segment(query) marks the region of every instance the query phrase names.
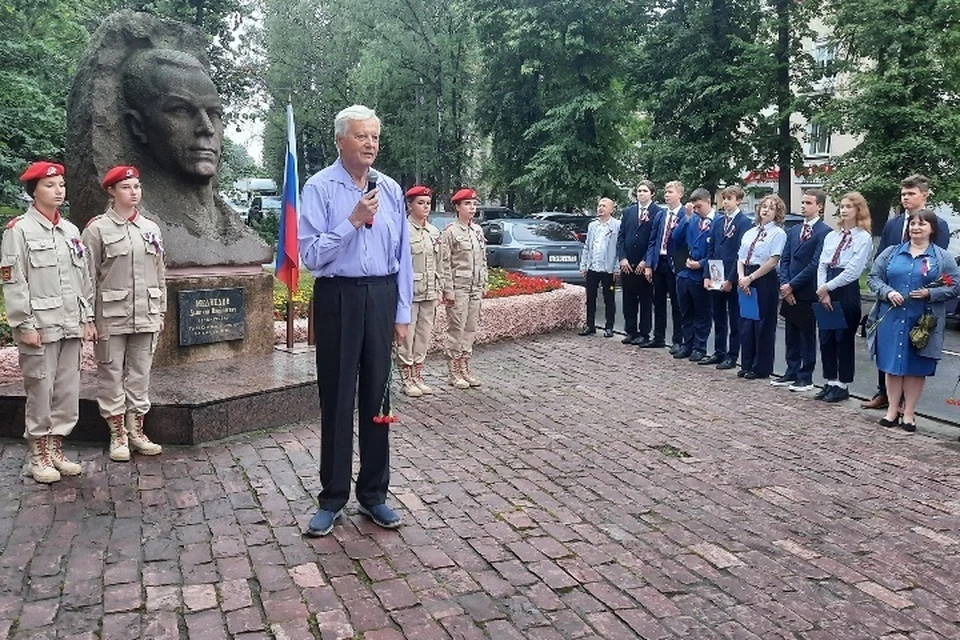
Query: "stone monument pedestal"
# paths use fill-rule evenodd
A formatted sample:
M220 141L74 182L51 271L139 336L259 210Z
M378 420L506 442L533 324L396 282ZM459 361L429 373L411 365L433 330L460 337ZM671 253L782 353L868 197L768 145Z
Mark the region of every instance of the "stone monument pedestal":
M169 269L167 273L167 305L164 328L160 336L154 358L154 368L270 353L274 348L273 276L258 267L191 267Z

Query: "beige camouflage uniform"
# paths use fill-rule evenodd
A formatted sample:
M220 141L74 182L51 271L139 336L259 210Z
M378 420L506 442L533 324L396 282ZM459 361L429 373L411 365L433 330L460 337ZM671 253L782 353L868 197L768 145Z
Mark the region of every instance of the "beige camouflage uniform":
M152 360L166 305L165 271L161 233L158 225L138 212L128 220L112 209L92 219L83 232L83 240L88 249L90 269L95 285L94 309L99 338L96 350L98 365L98 406L111 431L111 459L130 460L126 439L141 453L152 455L162 452L159 445L153 444L142 432L143 416L150 410L149 389Z
M479 323L482 299L487 287L486 245L482 229L476 224L463 222L458 219L451 223L441 232L440 245L440 274L444 300L453 302L446 307L448 323L445 351L449 361L450 383L458 388L480 385L480 381L473 376L469 368L472 349Z
M80 363L84 324L93 321L91 280L87 270L85 251L78 228L61 216L53 223L31 205L26 214L11 221L4 232L0 260L0 272L8 320L18 344L19 358L26 398L24 435L31 447L27 472L40 482L56 482L61 474L74 475L81 473L81 467L62 457L62 439L71 433L79 416ZM40 332L41 347L28 346L22 341L23 333L32 330Z
M440 291L440 280L438 270L440 255L440 231L427 221L424 226L419 226L409 216L407 222L410 235L414 285L411 312L411 321L405 341L398 347L397 354L405 394L415 397L433 392L432 388L425 384L422 375L423 364L430 345Z

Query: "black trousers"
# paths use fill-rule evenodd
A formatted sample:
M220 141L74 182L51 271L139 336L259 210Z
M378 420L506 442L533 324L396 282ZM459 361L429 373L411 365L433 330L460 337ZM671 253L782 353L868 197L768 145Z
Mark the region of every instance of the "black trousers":
M776 271L774 270L755 280L753 284L757 301L760 319L756 320L740 318L741 366L743 370L753 372L759 375L770 375L773 371L778 313L779 285ZM745 267L746 276L752 274L760 266L750 265Z
M672 330L672 344L678 345L683 342L682 324L679 300L677 294L676 275L665 256L661 256L653 277L653 341L658 342L665 342L667 312L667 301L668 295L671 308Z
M847 384L854 380L855 364L855 339L862 313L860 292L858 280L830 292L831 301L834 308L838 305L842 308L847 327L841 330L819 330L820 350L824 377L827 381L836 380ZM828 279L835 277L843 270L830 268L828 272Z
M613 330L616 311L616 305L613 274L588 270L586 276L586 323L588 328L594 329L596 326L595 322L597 294L597 287L601 287L605 309L605 329Z
M640 336L644 338L649 338L652 327L653 286L643 274L621 273L621 285L623 301L624 329L628 336Z
M677 288L682 317L683 346L692 350L705 351L711 328L712 309L708 294L699 278L694 279L677 276Z
M374 506L385 502L389 483L389 426L374 423L373 419L380 411L391 364L391 353L398 299L397 279L395 275L365 278L317 278L314 285L314 320L317 339L316 349L317 377L321 409L320 493L318 497L320 509L339 511L349 499L353 454L353 429L354 397L358 399L358 434L360 467L356 483L356 497L363 506Z
M739 309L739 294L735 284L729 292L717 291L709 291L712 306L714 329L714 354L723 358L736 359L740 351L740 333L741 319Z
M785 321L785 349L786 365L785 377L794 379L799 383L812 383L817 356L817 343L816 326L813 322L807 327L800 327L789 321ZM812 302L804 300L797 300L796 305L809 308Z

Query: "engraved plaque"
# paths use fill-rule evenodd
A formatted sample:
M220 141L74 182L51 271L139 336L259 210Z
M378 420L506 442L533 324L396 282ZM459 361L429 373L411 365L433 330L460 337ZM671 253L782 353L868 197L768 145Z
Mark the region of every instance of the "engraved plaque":
M238 340L242 340L245 336L244 292L242 288L184 290L178 291L179 324L179 346L188 346Z

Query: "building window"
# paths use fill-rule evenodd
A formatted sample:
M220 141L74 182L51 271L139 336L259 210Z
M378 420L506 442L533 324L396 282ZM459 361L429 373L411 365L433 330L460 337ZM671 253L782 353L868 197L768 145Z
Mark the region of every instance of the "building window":
M807 124L807 141L808 145L807 156L826 156L830 154L831 150L831 132L829 126L823 124L815 120Z
M834 48L829 43L820 43L815 45L813 55L816 71L815 78L829 78L835 75L835 66L834 62L836 57Z

